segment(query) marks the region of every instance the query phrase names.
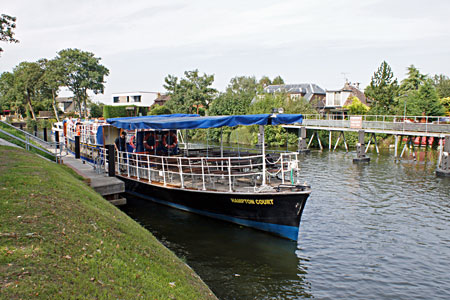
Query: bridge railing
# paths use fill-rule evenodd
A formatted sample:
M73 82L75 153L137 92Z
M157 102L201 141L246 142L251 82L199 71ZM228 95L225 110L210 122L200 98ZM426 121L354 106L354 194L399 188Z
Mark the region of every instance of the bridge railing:
M346 128L351 128L351 117L360 117L362 122L361 129L369 129L387 131L402 131L432 133L450 133L450 117L434 116L393 116L371 115L359 115L335 116L328 115L326 116L315 114L313 115L304 115L303 125L323 127Z

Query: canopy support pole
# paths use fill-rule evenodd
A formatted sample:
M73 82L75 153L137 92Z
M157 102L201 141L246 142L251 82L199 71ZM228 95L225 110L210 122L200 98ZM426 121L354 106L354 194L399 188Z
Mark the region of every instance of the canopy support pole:
M262 186L265 186L266 184L266 171L265 146L265 139L264 126L260 125L259 128L259 129L261 136L261 140L262 146L261 144L262 150L262 174Z
M220 131L221 137L220 139L221 143L220 148L221 154L221 158L223 158L223 128L222 126Z
M188 135L188 131L189 130L185 129L185 145L186 155L189 156L189 148Z

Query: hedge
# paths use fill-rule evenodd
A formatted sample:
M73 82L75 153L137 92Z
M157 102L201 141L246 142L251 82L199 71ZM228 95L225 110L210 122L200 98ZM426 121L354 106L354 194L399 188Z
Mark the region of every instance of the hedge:
M105 119L110 118L121 117L125 117L130 116L130 111L125 108L130 107L136 108L135 109L136 113L136 115L142 114L143 115L147 115L147 111L148 109L144 107L140 107L133 105L127 105L117 106L105 105L103 108L103 116ZM135 114L133 113L135 112L131 113L131 116Z

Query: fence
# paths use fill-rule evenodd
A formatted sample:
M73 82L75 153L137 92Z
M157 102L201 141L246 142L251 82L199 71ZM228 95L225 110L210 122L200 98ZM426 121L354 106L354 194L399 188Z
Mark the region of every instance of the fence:
M430 116L387 116L373 115L351 116L324 116L314 114L316 115L304 115L304 119L302 125L320 127L347 128L351 128L350 123L350 117L360 117L362 120L362 125L360 129L400 132L438 133L450 133L450 117Z
M159 156L141 153L132 153L117 151L115 159L116 163L116 170L120 175L151 183L157 182L165 186L175 187L187 189L229 192L237 190L245 192L256 192L262 189L262 176L266 176L268 184L272 181L283 184L287 183L286 174L290 179L289 184L294 184L294 174L298 177L298 153L282 153L278 155L266 156L263 161L263 155L251 155L239 157L235 156L223 157L193 157ZM263 163L266 163L266 174L263 174ZM106 152L102 155L106 157Z

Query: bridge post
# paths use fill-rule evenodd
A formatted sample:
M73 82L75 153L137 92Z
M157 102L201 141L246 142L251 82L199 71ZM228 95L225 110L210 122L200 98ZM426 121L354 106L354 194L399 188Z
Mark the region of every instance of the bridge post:
M111 145L106 145L107 151L108 172L108 176L110 177L114 177L115 175L115 148L113 144L109 144Z
M75 157L76 159L80 159L80 136L78 135L76 136L75 137Z
M55 138L56 148L59 149L60 149L60 143L59 145L60 140L59 131L55 131Z
M398 135L395 135L395 156L394 154L395 158L396 159L397 159L398 153Z
M358 136L357 151L356 149L357 154L357 158L354 158L353 161L355 163L369 162L370 160L370 158L365 156L365 151L364 130L359 130L358 132Z
M450 135L446 135L448 136L445 136L445 144L444 149L441 156L441 161L440 168L437 168L436 173L437 176L449 176L450 178ZM441 139L441 143L444 142L444 139ZM441 146L442 148L442 143Z
M330 129L329 134L329 151L333 150L332 149L332 132Z
M306 127L303 126L299 128L299 135L298 148L298 152L301 153L309 153L310 151L311 150L307 148L307 132Z

